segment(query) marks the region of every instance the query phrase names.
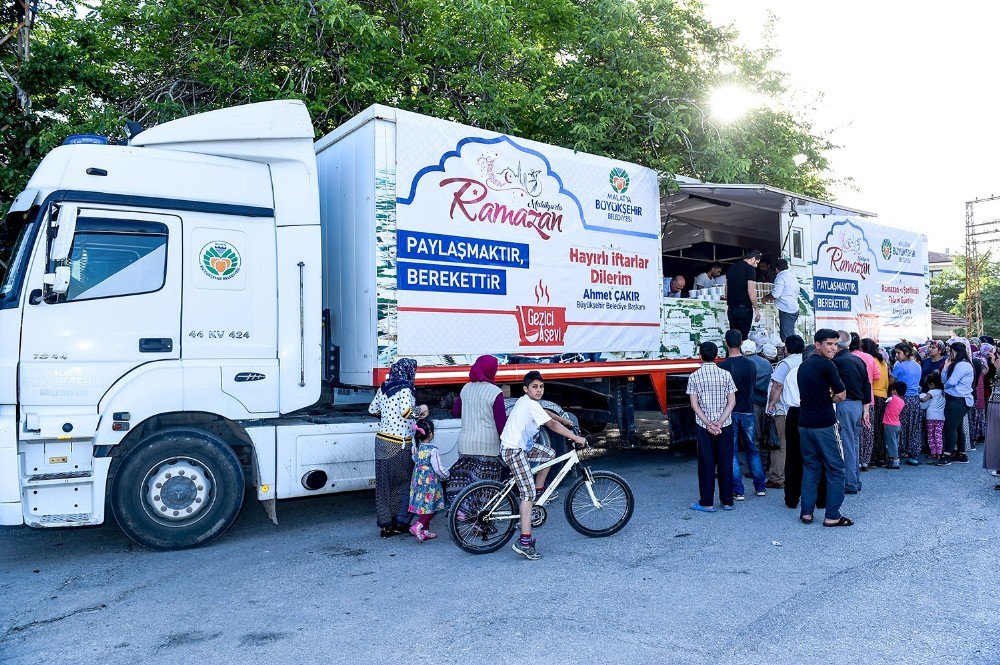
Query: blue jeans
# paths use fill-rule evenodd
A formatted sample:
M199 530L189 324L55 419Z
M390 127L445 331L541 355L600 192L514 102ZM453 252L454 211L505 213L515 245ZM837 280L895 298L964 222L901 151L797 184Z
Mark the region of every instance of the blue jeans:
M748 466L753 477L754 486L756 491L765 491L766 478L756 440L755 413L732 413L733 445L733 488L734 494L743 495L745 489L738 459L739 443L742 439L746 454Z
M859 451L861 427L861 422L863 414L863 406L861 401L851 400L846 400L836 405L836 417L839 425L845 465L845 472L846 488L853 491L861 490L862 484L860 480Z
M795 333L795 326L799 313L787 313L779 310L779 336L782 342Z
M839 509L842 505L845 497L845 469L843 453L833 426L825 428L799 428L800 443L803 462L803 475L800 511L802 515L812 515L815 509L818 487L821 475L825 470L827 481L825 518L835 520L841 516Z

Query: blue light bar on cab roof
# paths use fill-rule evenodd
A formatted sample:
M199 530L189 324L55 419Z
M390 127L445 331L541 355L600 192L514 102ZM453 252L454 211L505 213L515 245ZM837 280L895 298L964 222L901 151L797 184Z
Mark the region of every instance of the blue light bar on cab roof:
M109 142L107 137L94 134L74 134L66 137L62 145L88 144L107 145Z

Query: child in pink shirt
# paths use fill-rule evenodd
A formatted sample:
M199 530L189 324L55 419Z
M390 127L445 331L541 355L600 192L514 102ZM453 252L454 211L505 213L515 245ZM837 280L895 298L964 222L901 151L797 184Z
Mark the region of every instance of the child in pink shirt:
M889 396L886 402L883 420L885 442L889 459L889 469L900 469L899 456L899 433L901 428L900 415L905 405L903 397L906 393L907 387L905 383L895 382L889 386Z

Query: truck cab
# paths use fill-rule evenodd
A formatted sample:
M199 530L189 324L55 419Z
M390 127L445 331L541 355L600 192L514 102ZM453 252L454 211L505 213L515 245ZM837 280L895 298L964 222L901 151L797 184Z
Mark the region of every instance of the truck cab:
M9 211L7 226L20 229L0 286L0 525L65 526L103 523L106 493L125 534L153 547L191 546L209 541L229 527L240 508L246 483L257 487L261 499L273 499L274 454L263 461L254 446L252 427L316 403L322 390L322 280L320 222L312 124L302 103L288 101L238 107L177 120L139 134L127 145L66 144L47 155Z

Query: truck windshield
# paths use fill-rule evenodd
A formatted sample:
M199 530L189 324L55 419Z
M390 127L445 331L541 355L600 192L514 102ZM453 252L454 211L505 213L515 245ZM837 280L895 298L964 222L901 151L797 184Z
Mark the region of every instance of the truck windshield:
M16 299L16 292L20 286L21 278L27 266L30 243L30 239L34 237L34 223L20 224L20 229L17 233L16 238L11 245L7 246L0 235L0 308L6 300ZM11 224L17 224L22 220L8 218L7 222L9 230Z

